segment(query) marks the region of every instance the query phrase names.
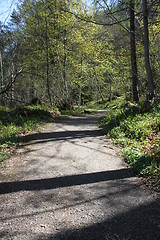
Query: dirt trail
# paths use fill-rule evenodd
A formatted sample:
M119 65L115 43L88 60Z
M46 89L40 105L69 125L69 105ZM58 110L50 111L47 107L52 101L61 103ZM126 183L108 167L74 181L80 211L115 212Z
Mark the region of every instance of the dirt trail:
M160 240L160 199L158 193L153 192L143 185L140 180L132 175L118 155L118 149L103 134L96 124L99 114L92 116L72 117L56 123L51 123L45 126L40 132L24 137L24 146L16 150L16 155L11 158L0 176L0 239L32 239L39 240L43 239L50 240L110 240L119 239Z

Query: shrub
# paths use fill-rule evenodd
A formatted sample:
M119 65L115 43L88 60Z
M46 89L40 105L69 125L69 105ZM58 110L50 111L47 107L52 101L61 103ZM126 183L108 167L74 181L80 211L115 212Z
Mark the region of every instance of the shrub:
M160 102L155 102L150 112L144 113L141 111L143 104L136 104L128 102L121 102L120 104L113 100L112 103L108 105L108 111L107 116L100 120L99 124L105 131L109 136L113 138L115 142L123 146L123 154L125 157L126 161L133 169L136 173L144 176L151 175L155 175L160 177Z

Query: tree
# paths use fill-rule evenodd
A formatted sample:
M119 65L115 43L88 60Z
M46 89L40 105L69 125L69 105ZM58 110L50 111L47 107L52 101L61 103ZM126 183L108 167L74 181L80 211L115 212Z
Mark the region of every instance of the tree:
M136 48L135 31L135 15L134 4L135 6L134 0L130 0L129 4L130 20L130 39L131 53L131 57L132 73L132 80L133 96L133 101L134 101L138 102L139 100L137 87L138 85L138 78L137 67L136 52Z
M110 23L108 20L108 26L117 25L118 25L125 30L130 33L130 53L131 59L132 77L132 90L133 100L137 102L139 101L138 90L138 77L137 68L136 49L135 29L135 1L133 0L125 1L119 1L115 3L113 1L99 0L101 1L97 1L104 11L105 15L104 17L105 17L111 21ZM130 22L130 30L124 23L129 20ZM129 17L125 13L129 8Z
M122 94L131 98L131 81L133 101L139 101L138 87L140 94L144 94L145 84L146 73L144 63L144 52L142 46L143 42L138 30L142 30L144 38L143 10L142 2L131 0L111 1L99 0L99 9L89 9L81 1L63 0L52 0L48 1L44 0L21 0L16 11L13 12L10 25L3 29L2 38L5 42L1 46L1 81L4 87L2 90L4 96L13 100L29 102L35 97L52 105L53 104L61 108L71 106L73 102L79 102L79 104L92 99L103 100L107 98L111 99L115 96ZM156 75L156 86L158 86L159 67L157 64L159 57L158 25L153 24L153 20L158 20L157 4L148 1L148 35L152 39L148 53L150 66L154 71L154 79ZM154 33L157 32L156 38L158 44L154 47Z
M144 45L144 51L145 67L147 75L147 84L149 93L148 96L151 100L153 98L154 94L154 90L153 77L150 60L149 43L148 19L149 15L152 19L154 18L156 14L159 1L149 1L145 0L141 2L140 1L136 1L136 3L137 7L135 11L135 1L133 0L123 1L125 0L117 1L112 1L100 0L95 2L98 3L99 7L103 10L107 19L111 20L107 22L104 22L104 25L112 26L113 25L118 24L124 29L128 31L127 26L127 21L130 20L130 31L129 29L130 35L131 56L132 78L132 79L133 100L138 101L139 97L138 96L138 91L137 87L138 81L138 75L136 59L136 47L137 41L135 37L135 15L136 17L136 22L140 25L137 20L138 16L143 18L143 31L142 33ZM128 17L125 13L128 8L129 8L129 19ZM136 11L136 16L135 14Z
M145 56L144 54L145 60L145 64L147 75L147 81L148 79L147 83L149 92L149 97L148 95L149 100L153 100L152 99L154 96L154 91L153 78L150 62L149 45L149 39L148 22L148 13L147 0L143 0L143 17L144 33L144 50Z

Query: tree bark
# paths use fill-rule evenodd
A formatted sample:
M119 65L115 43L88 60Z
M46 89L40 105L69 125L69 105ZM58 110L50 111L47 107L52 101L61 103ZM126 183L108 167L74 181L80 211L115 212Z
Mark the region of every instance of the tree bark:
M133 101L139 102L138 89L138 82L137 67L136 50L135 32L135 17L134 4L134 0L130 0L129 8L130 16L130 41L131 53L131 57L132 73L132 81Z
M14 91L14 84L12 84L11 91L11 102L13 102L15 98ZM11 76L11 81L13 81L14 77L14 63L12 62Z
M1 76L0 89L2 92L4 82L3 69L3 65L2 54L0 51L0 62L1 72ZM3 94L1 94L1 103L3 106Z
M103 93L102 92L100 83L97 75L96 74L95 72L95 76L98 86L98 92L100 97L103 102L104 100ZM98 98L98 100L99 100L99 99Z
M145 66L147 74L147 81L149 93L149 96L147 98L150 100L152 100L154 96L154 90L153 77L150 63L149 46L149 39L148 22L148 13L147 0L143 0L143 17L144 33L144 52L145 62Z
M82 106L82 71L83 59L81 55L81 68L80 79L79 92L79 104L78 102L79 106L79 111L80 109L81 104Z
M66 76L66 66L67 56L66 51L67 37L67 31L65 26L64 33L64 52L63 67L63 75L64 83L65 91L67 94L68 97L68 88Z
M46 43L46 68L47 66L46 71L46 76L47 88L47 92L49 99L50 104L52 107L52 100L50 91L49 76L49 56L48 41L48 30L47 21L47 17L45 13L45 21L46 27L45 31Z

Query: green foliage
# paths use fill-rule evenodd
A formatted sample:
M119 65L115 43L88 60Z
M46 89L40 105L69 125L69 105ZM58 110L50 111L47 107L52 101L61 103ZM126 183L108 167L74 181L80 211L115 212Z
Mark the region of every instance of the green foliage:
M61 112L63 116L61 117L68 116L74 116L82 114L94 114L98 111L95 109L91 109L86 107L88 106L82 107L74 106L73 109L60 110L60 112Z
M124 147L122 151L126 159L126 161L133 169L136 173L145 176L152 175L156 175L160 178L160 102L156 102L153 106L151 111L146 113L142 113L143 108L141 104L137 104L122 102L117 104L117 100L109 104L108 105L108 111L107 116L100 120L99 125L104 128L105 132L111 137L119 144L120 144Z
M69 110L61 110L62 115L65 116L70 116L73 115L71 116L78 115L84 113L84 110L80 108L81 109L75 108L71 110L67 109Z
M139 149L137 145L136 147L132 146L129 146L125 147L123 152L126 158L126 162L132 167L135 172L136 173L137 173L144 176L154 175L158 175L159 179L160 177L160 167L159 163L158 154L157 156L147 153L146 152L141 150L140 146L139 145ZM160 154L160 152L157 153Z
M92 109L95 110L93 109L97 110L101 110L106 109L108 103L108 99L104 100L98 101L91 101L86 104L85 105L84 107L88 109Z
M57 110L42 106L43 105L39 105L35 106L28 106L21 108L20 107L13 110L4 107L0 107L0 161L4 160L6 156L5 153L5 149L10 146L16 145L19 141L18 136L22 134L24 134L38 127L40 123L52 121L54 116L58 114Z

